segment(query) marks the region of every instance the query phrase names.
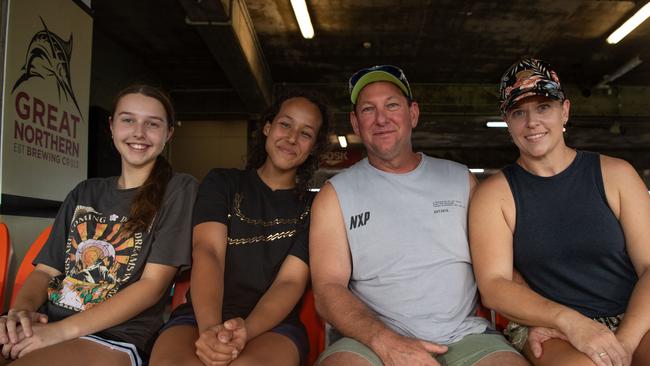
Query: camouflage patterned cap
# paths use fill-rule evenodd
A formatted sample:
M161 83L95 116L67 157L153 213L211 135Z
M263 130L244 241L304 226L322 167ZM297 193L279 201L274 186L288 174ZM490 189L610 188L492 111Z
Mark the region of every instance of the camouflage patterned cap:
M541 60L530 58L523 58L511 66L504 74L501 79L500 88L500 111L504 114L521 99L531 96L538 95L562 101L566 98L559 79L556 73L547 62Z

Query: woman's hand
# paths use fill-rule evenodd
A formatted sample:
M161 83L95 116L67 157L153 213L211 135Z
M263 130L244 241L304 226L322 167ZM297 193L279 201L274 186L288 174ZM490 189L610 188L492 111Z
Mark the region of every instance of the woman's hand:
M627 340L618 333L616 333L616 336L619 342L623 348L625 350L627 359L628 359L630 364L631 364L632 359L636 349L636 347L632 346L632 342Z
M2 350L1 350L3 358L10 360L11 358L11 351L15 343L14 343L9 342L2 345ZM25 336L20 325L18 325L16 331L20 342Z
M245 325L245 321L239 317L237 318L230 319L224 323L222 329L218 333L218 338L220 341L233 347L237 350L238 354L242 352L247 342L247 330Z
M29 336L25 334L21 341L12 346L10 352L10 358L15 359L20 358L32 351L52 345L60 343L66 340L63 330L59 327L58 321L50 324L41 324L37 323L33 324L31 330L33 335Z
M18 328L20 327L25 336L28 337L32 336L32 324L35 323L46 324L48 320L47 315L32 311L17 309L10 309L7 315L0 317L0 344L7 344L9 343L14 344L22 340L21 339L18 334Z
M598 366L626 366L630 364L631 360L630 355L621 344L613 332L609 330L606 326L598 322L580 315L578 315L561 330L567 337L569 341L576 349L585 354Z
M223 332L225 330L223 323L209 328L202 332L195 343L197 357L207 366L224 366L229 364L238 356L239 352L234 346L228 344L229 341L227 336L225 336ZM223 333L221 337L226 341L222 341L219 337L219 332Z

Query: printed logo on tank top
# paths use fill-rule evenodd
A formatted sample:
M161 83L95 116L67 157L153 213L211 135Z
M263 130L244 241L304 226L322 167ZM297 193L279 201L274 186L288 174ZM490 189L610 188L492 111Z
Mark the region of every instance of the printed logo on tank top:
M462 201L458 200L437 200L433 202L433 214L443 214L448 213L452 210L459 208L466 208Z
M115 213L105 214L98 212L93 208L79 205L75 209L71 223L65 250L65 274L50 281L48 292L49 301L57 305L75 311L82 311L104 301L114 295L132 276L143 244L143 232L129 233L123 227L128 218Z
M370 213L371 212L368 211L361 213L350 217L350 230L366 225L370 219Z

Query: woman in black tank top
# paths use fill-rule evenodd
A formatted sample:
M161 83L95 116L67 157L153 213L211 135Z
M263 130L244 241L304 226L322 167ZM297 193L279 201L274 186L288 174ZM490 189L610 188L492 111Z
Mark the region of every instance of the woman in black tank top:
M473 265L484 304L509 318L510 337L534 365L650 365L650 219L650 201L646 187L632 166L623 160L588 152L577 151L565 145L564 132L569 116L570 105L556 73L544 61L525 58L510 67L502 77L500 92L501 111L511 136L520 153L518 160L481 184L473 196L470 208L470 241Z

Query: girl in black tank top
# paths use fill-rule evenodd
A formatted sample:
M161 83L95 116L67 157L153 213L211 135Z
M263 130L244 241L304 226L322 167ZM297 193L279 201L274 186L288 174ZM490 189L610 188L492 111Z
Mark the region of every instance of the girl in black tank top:
M470 242L477 281L485 304L518 323L509 324L511 337L519 343L528 359L535 365L571 364L590 360L597 365L650 365L650 246L647 241L650 236L650 204L647 189L634 169L625 161L567 147L564 140L565 126L568 120L570 107L556 73L543 61L526 58L513 65L503 76L501 84L501 110L511 136L520 153L518 161L484 182L475 193L470 206Z

